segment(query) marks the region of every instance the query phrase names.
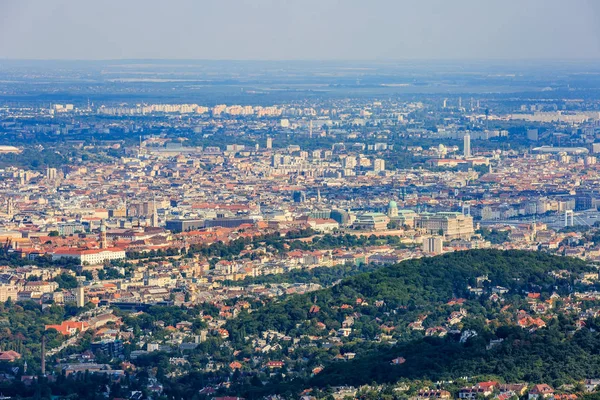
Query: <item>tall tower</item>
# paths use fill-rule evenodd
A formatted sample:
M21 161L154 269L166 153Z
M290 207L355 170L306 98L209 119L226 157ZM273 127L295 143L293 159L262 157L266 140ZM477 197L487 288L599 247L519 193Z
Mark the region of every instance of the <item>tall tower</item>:
M107 241L106 230L106 226L104 220L105 219L101 220L100 229L100 248L104 249L108 248Z
M312 138L313 132L313 123L312 118L309 123L309 138Z
M269 137L268 136L266 143L266 149L272 149L273 139Z
M41 348L41 375L44 376L46 375L45 361L46 351L45 347L46 341L45 335L43 333L42 337Z
M84 307L85 303L85 294L84 287L81 285L79 285L76 289L76 303L77 307Z
M471 152L470 135L467 133L464 137L464 158L470 158L471 156Z

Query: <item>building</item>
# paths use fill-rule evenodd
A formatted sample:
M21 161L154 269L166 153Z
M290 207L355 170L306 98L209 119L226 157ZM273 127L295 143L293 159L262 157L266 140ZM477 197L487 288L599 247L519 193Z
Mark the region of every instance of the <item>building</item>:
M266 141L266 149L272 149L273 141L273 139L269 137L268 137Z
M562 147L544 146L533 148L532 151L536 153L550 153L557 154L562 153L580 155L589 153L589 149L582 147Z
M428 237L423 239L423 251L426 253L435 255L443 253L443 239L439 236Z
M204 228L204 220L194 219L176 219L172 220L166 221L166 229L175 232L184 232Z
M77 307L84 307L85 303L85 291L84 287L80 285L75 290L76 294L75 292L76 303Z
M100 225L100 248L103 249L107 249L108 247L106 232L106 226L104 220L105 219L102 219Z
M353 225L356 229L371 230L383 230L387 229L387 225L389 221L388 216L382 213L363 213L365 214L358 215L356 220Z
M255 220L248 218L217 218L213 219L204 221L204 225L206 228L213 227L217 227L234 228L238 227L242 225L249 224L254 225Z
M392 200L392 201L389 202L387 210L387 216L391 219L398 217L398 207L396 202Z
M373 163L375 173L376 172L380 172L385 171L385 160L381 159L375 159Z
M17 294L18 290L17 286L13 285L7 285L4 284L0 285L0 302L6 302L9 298L13 301L17 301Z
M396 221L399 226L406 226L411 228L414 227L414 223L416 216L417 218L417 214L415 211L411 210L398 210L396 216L392 217L392 221Z
M294 191L293 194L293 199L294 203L302 203L306 202L306 192L304 191Z
M428 389L424 390L420 390L418 393L417 398L419 400L436 399L447 400L451 398L451 394L449 391L443 390L433 390Z
M126 257L125 250L113 247L114 248L92 249L66 248L58 248L52 253L51 253L53 261L70 258L76 259L80 265L97 265L102 264L107 261L125 259Z
M462 213L454 212L440 212L438 213L423 213L415 218L415 228L423 230L426 234L442 235L447 239L469 239L474 235L473 221L473 217L464 215Z
M538 141L539 139L538 129L528 129L527 132L527 139L530 141Z
M47 168L46 171L46 179L50 181L53 181L57 179L57 169L55 168Z
M529 392L528 396L528 400L537 400L541 398L545 398L554 396L554 391L549 385L545 384L538 384L533 386L533 387Z
M83 332L87 330L89 326L87 322L75 321L64 321L60 324L56 325L45 325L45 330L54 329L60 333L66 336L70 336L74 335L78 332Z
M112 357L120 357L123 353L123 343L119 340L102 340L98 342L91 343L91 351L97 354L100 353Z
M339 229L339 223L332 219L308 219L308 223L311 227L313 229L318 232L325 233L330 233L338 229Z
M352 169L356 168L357 164L357 160L356 157L352 157L348 156L349 157L345 157L342 161L342 167L345 169Z
M64 223L61 223L57 225L59 235L64 236L68 236L79 232L83 232L86 230L85 229L81 223L77 222L68 222Z
M23 291L31 292L36 293L52 293L59 288L58 283L53 281L32 281L26 283L23 288Z
M468 133L464 135L463 141L464 139L464 158L466 159L471 157L471 138L469 134Z

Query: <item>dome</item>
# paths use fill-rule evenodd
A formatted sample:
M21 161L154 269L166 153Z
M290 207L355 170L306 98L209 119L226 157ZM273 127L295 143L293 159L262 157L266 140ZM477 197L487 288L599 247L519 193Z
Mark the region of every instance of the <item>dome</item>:
M397 204L396 202L392 200L392 201L389 202L388 207L389 208L397 208Z

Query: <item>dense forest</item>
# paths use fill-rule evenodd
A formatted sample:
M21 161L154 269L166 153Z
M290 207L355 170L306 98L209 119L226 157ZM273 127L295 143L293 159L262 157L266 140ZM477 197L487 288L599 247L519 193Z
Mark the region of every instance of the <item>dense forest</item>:
M251 314L245 314L227 323L227 329L240 337L271 329L288 333L295 333L297 324L310 319L309 311L312 305L320 306L319 319L333 329L353 310L340 308L344 304L354 304L359 297L371 305L361 309L371 315L393 311L399 316L413 317L432 305L446 302L455 297L469 297L468 287L476 285L477 277L488 276L486 283L505 287L515 291L522 291L532 289L548 293L555 291L568 292L569 280L554 278L549 272L564 269L577 273L589 270L585 262L576 259L556 257L541 253L518 251L474 250L466 252L457 252L438 257L409 260L394 266L382 268L370 273L354 276L329 289L310 294L294 296L280 302L273 303ZM383 301L386 305L381 308L374 307L377 300Z
M600 334L584 329L573 331L572 321L558 319L553 321L547 329L532 333L517 327L501 327L486 336L485 330L481 329L484 334L470 339L465 343L460 343L456 335L440 338L429 337L401 344L392 348L383 347L369 355L354 361L332 364L310 382L318 386L346 384L366 384L371 382L388 383L404 378L412 379L445 380L477 376L496 376L507 382L546 382L556 387L568 383L574 383L587 378L600 376ZM401 365L390 366L390 361L396 357L404 357L407 361ZM504 341L490 350L487 345L490 338ZM598 321L593 325L597 327Z

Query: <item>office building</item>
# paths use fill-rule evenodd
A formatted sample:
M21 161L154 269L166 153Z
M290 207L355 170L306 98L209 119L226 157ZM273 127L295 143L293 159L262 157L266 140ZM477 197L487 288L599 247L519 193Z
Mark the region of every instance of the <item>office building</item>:
M469 134L467 132L464 137L464 158L470 158L471 156L471 138Z
M442 253L443 249L443 239L439 236L428 237L423 239L423 251L428 254L437 255Z

